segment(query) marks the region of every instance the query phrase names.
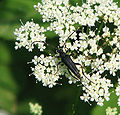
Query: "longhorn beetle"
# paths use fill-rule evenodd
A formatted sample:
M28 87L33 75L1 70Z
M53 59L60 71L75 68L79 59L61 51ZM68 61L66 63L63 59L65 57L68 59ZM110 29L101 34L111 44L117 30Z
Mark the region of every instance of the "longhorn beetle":
M62 62L65 64L67 67L68 68L68 71L73 78L78 79L81 81L81 76L77 67L76 67L76 65L80 65L81 64L75 63L73 62L73 60L71 59L70 55L69 55L63 51L61 48L60 49L57 49L58 54L59 53L59 56L56 57L60 57ZM72 32L69 36L68 38L70 38L70 37L75 31L78 35L80 31L80 29L77 30ZM88 78L84 74L83 70L82 70L82 73L88 80L92 81ZM34 42L41 42L41 41L35 41L33 42L32 45ZM45 41L44 44L48 45ZM74 74L75 76L72 75ZM71 73L71 72L73 72ZM72 74L72 73L74 73ZM64 43L65 44L65 43ZM58 65L57 65L58 66Z
M68 71L72 77L76 78L77 77L79 80L81 80L81 76L77 67L76 67L76 65L81 65L79 63L74 63L73 60L71 59L70 55L67 54L67 53L64 52L62 49L59 49L57 51L59 53L59 56L64 64L68 67ZM77 30L75 31L74 31L70 34L70 36L68 37L69 39L70 37L73 33L76 32L78 37L78 35L81 32L80 29ZM90 79L86 77L82 69L82 73L85 77L92 82ZM74 77L72 74L73 73L76 77ZM69 70L71 70L70 72ZM71 72L73 72L71 73Z
M70 73L72 72L76 77L80 79L81 79L79 72L79 71L76 66L76 65L71 58L70 55L69 55L64 52L63 51L62 49L58 49L58 53L61 55L59 56L64 64L68 67L68 68L69 73L73 76L72 77L76 78ZM69 70L71 70L71 72L70 71Z

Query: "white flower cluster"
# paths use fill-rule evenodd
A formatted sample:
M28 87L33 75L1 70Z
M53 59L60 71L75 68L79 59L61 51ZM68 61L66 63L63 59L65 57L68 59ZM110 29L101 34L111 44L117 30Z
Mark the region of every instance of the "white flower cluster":
M111 107L107 107L106 111L106 115L116 115L118 112L116 107L112 108ZM118 115L120 115L119 113Z
M37 103L34 104L30 102L29 104L30 108L30 112L34 114L35 115L42 115L43 111L42 110L42 106L41 106Z
M105 62L104 65L105 70L110 70L110 75L111 73L114 77L116 74L115 72L120 69L120 54L118 53L119 54L114 55L116 54L111 55L111 57L109 61L110 62Z
M62 21L58 19L63 18L67 18L62 16L66 15L67 12L68 14L67 6L68 8L69 6L69 2L68 4L69 0L42 0L42 4L40 3L37 4L39 5L34 5L34 9L35 7L42 16L43 20L43 22L47 21L47 22L56 20L60 21ZM62 5L65 5L66 7L62 7ZM61 12L62 11L64 12Z
M73 25L75 22L72 21L72 12L71 14L70 9L69 0L42 0L42 4L40 3L37 4L39 5L34 5L34 8L42 15L43 21L43 22L48 21L46 22L51 22L49 27L46 29L51 31L53 30L56 31L54 32L60 36L59 42L61 47L63 45L65 41L68 37L70 33L74 30L75 30L75 27Z
M99 16L103 16L104 20L105 23L106 21L106 24L109 20L110 23L114 23L114 25L119 26L120 24L120 14L119 16L120 12L120 8L118 8L117 4L114 2L112 2L108 4L100 4L99 6L95 7L96 11L97 12Z
M118 85L115 90L116 91L116 95L119 96L118 99L118 106L120 106L120 77L118 80Z
M39 51L43 51L43 49L45 49L44 43L46 39L45 34L44 36L44 32L47 31L43 28L45 27L40 27L39 24L35 24L32 20L32 22L27 21L25 25L22 25L19 29L15 29L14 35L16 36L17 43L16 41L15 45L16 43L15 49L21 48L22 46L26 48L27 49L29 50L27 51L33 51L31 50L35 47L33 46L37 44L39 49L41 50Z
M35 64L35 68L32 68L33 73L38 81L42 81L44 87L45 86L49 86L49 88L51 88L58 83L55 82L59 79L59 75L61 75L61 74L58 68L59 64L57 67L58 61L58 59L54 57L50 56L45 57L43 54L41 55L39 56L41 57L34 56L34 59L31 61Z
M87 3L92 4L97 4L95 3L104 4L102 3L107 4L109 3L109 4L113 2L113 0L87 0Z
M86 86L82 89L85 90L86 93L83 93L83 96L79 96L81 97L79 98L83 100L88 102L90 101L88 100L97 102L98 105L102 106L104 101L105 100L109 101L109 95L110 97L109 88L114 86L113 85L113 84L110 83L112 82L104 77L105 78L100 78L102 77L98 74L100 73L96 73L89 77L91 81L87 80L87 83L86 81L82 81L85 85Z
M94 11L90 5L91 4L85 4L85 3L81 6L83 7L79 6L75 7L77 6L73 6L70 8L73 13L71 16L72 16L72 19L74 23L80 23L78 24L83 25L94 26L95 25L95 21L99 20L98 19L97 15L98 16L99 15L95 12Z
M15 30L14 34L17 36L17 40L15 48L17 49L23 46L31 52L34 47L34 45L38 45L38 47L42 52L45 48L44 43L46 42L45 31L54 31L59 37L59 46L63 46L63 51L67 51L69 55L74 52L75 56L74 62L81 64L77 67L80 72L81 78L81 82L83 85L83 89L85 92L81 98L82 100L87 101L96 101L98 105L103 105L104 100L109 100L110 93L109 90L113 85L110 79L108 79L110 73L114 78L117 74L116 73L120 68L120 12L120 8L118 8L117 4L111 0L88 0L80 6L77 4L73 6L69 4L69 0L43 0L33 7L42 15L43 22L50 22L50 25L44 29L44 27L41 27L33 22L28 22L20 27L20 28ZM60 75L65 75L71 81L68 83L76 83L77 80L71 77L67 70L65 66L58 65L60 60L56 57L48 56L41 55L40 57L35 56L32 62L36 65L32 69L33 73L38 81L42 81L43 85L46 86L52 87L57 84L56 82L60 77ZM119 90L116 88L117 92Z

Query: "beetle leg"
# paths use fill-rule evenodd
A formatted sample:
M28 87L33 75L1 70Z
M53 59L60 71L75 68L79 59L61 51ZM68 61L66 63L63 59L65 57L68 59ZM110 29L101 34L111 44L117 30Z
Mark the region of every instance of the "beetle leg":
M57 66L57 70L54 75L56 75L58 71L58 65L62 62L58 62Z
M82 69L82 74L90 81L95 84L95 83L88 78L84 73L82 65L78 63L74 63L77 65L80 65Z
M78 80L78 78L77 78L73 75L69 69L68 70L69 74L74 78ZM82 84L81 79L82 78L79 78L81 83L88 91L89 89L83 84Z
M60 56L55 56L55 58L60 58Z
M82 66L80 65L82 64L77 63L74 64Z
M75 77L67 67L67 69L68 71L71 76L77 80L79 79Z
M55 52L49 49L46 49L51 52L49 53L55 54Z

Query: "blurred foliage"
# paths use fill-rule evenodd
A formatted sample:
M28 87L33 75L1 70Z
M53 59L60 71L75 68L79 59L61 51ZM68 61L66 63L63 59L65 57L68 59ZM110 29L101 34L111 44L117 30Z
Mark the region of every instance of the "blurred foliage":
M31 20L33 18L35 22L40 24L41 25L47 26L49 24L47 23L43 24L41 18L41 17L38 12L34 10L33 6L35 3L36 5L39 0L0 0L0 109L7 111L11 115L30 115L28 103L31 102L36 102L42 105L43 111L43 115L73 115L75 110L75 115L90 115L90 114L94 115L105 114L105 110L108 105L112 107L116 106L117 99L113 93L111 97L113 99L109 102L105 102L105 106L101 107L95 106L95 104L94 103L91 107L88 103L84 103L83 101L79 100L79 96L82 94L81 87L77 87L74 85L68 85L67 81L68 80L63 77L63 79L59 81L62 82L62 86L58 85L51 89L47 88L48 87L43 87L41 83L36 83L34 76L30 76L28 75L32 72L30 68L32 66L31 64L27 64L27 62L30 62L35 54L38 55L40 54L39 51L35 50L31 53L27 51L23 48L16 51L15 51L14 47L14 43L15 41L13 33L14 29L20 27L21 23L20 22L20 18L24 24L27 20ZM47 36L51 39L55 39L56 35L51 32L52 33L47 33ZM71 0L71 4L75 5L75 3L80 0ZM53 43L56 44L56 42Z

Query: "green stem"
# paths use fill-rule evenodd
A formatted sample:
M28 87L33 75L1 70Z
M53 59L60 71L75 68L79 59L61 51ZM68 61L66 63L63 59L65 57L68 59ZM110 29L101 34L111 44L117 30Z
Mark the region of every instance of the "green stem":
M84 33L84 27L82 27L82 33Z
M97 34L98 36L102 28L104 23L102 22L98 30Z
M86 32L88 36L89 32L89 27L87 25L87 32Z
M80 86L77 90L77 91L74 101L72 108L71 114L69 115L76 115L76 111L78 103L79 103L80 99L79 97L80 97L81 88Z

